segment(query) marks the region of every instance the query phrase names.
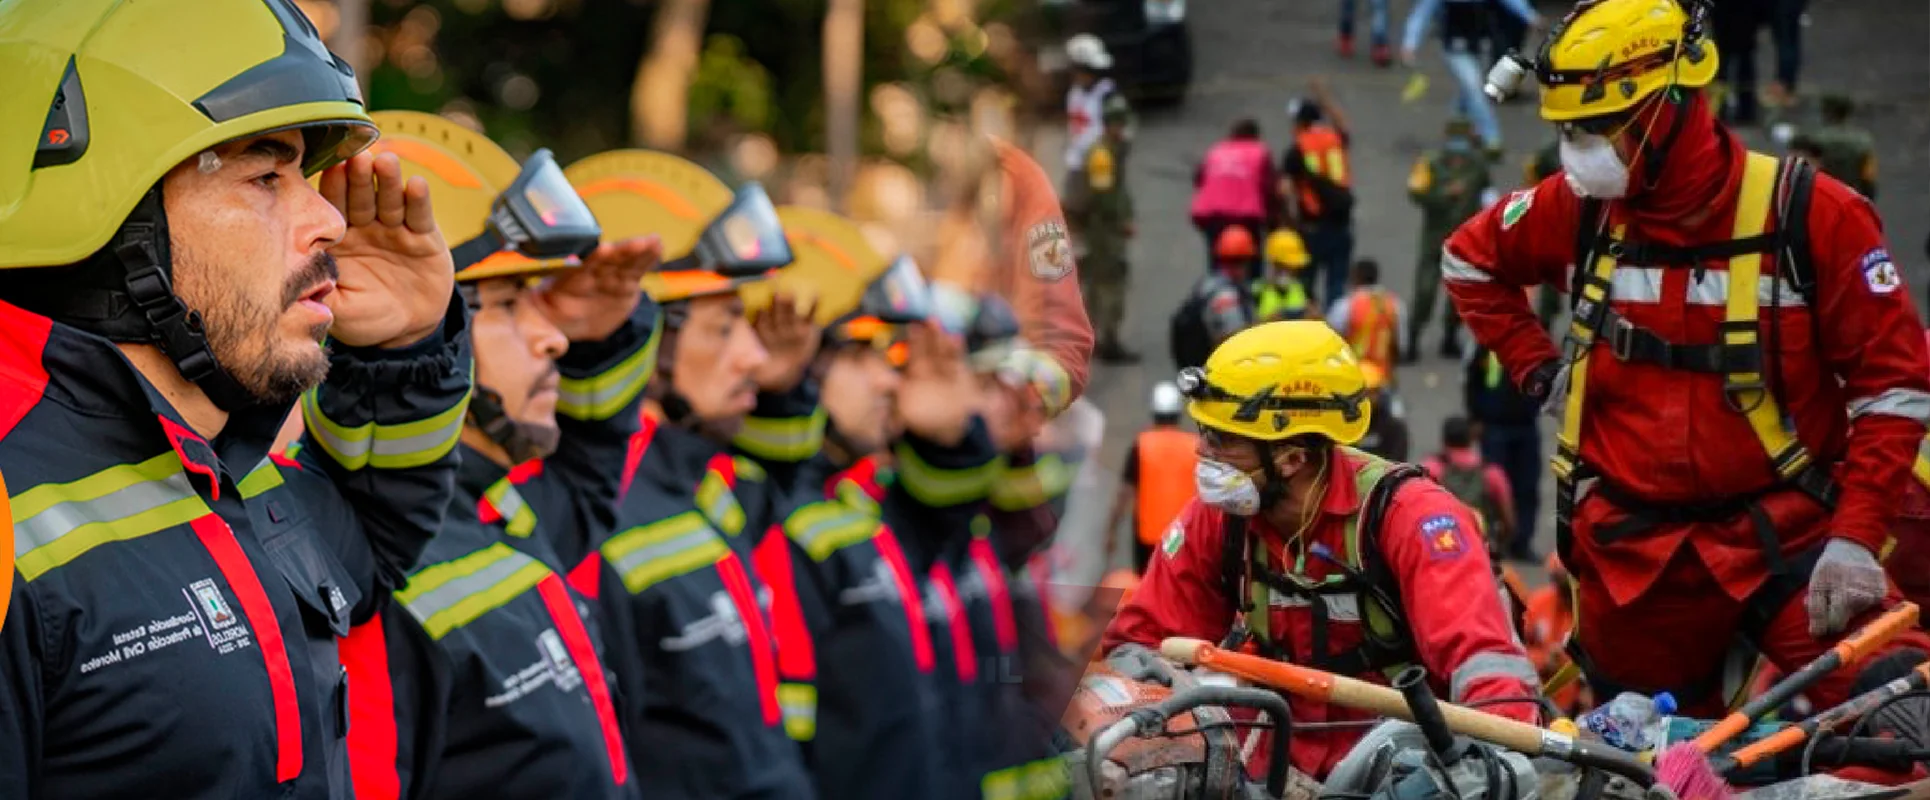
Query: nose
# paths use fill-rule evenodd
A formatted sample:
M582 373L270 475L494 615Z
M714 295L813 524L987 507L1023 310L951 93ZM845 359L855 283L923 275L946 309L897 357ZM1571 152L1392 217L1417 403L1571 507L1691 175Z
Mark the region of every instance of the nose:
M346 221L341 211L329 202L312 186L304 182L296 191L298 198L296 224L294 228L302 253L311 254L328 249L342 240L346 234Z
M729 357L726 362L734 365L745 375L749 375L764 365L769 359L769 353L748 322L740 318L733 326L732 342Z
M525 326L526 335L532 352L537 355L553 361L561 357L568 349L568 339L558 327L544 314L532 308L531 319Z
M894 392L902 385L903 379L901 374L886 361L881 360L873 366L874 373L873 380L875 390L881 394Z

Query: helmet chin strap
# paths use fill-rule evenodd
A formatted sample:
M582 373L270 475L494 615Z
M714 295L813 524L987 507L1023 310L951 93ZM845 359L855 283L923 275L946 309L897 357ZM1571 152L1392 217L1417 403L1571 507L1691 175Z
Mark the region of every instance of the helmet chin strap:
M115 342L154 345L162 351L185 378L197 385L216 406L229 413L260 404L261 400L242 386L218 361L205 335L204 321L199 312L189 309L174 292L171 278L172 254L160 183L145 194L107 245L76 266L33 271L3 282L5 298L23 308Z
M501 402L501 394L482 385L475 385L467 412L468 421L504 450L513 465L546 457L554 453L560 439L560 430L553 426L532 425L514 420L508 415Z

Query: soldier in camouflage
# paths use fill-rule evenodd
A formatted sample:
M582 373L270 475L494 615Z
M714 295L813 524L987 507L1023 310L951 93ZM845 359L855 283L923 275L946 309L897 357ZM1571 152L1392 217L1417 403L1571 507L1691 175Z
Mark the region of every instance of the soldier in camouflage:
M1134 232L1132 196L1125 181L1130 109L1125 99L1116 94L1107 98L1103 110L1104 133L1087 153L1085 170L1078 174L1075 194L1080 198L1074 224L1082 239L1085 251L1079 259L1082 290L1098 341L1094 356L1109 363L1136 363L1141 356L1125 347L1119 336L1128 288L1127 245Z
M1411 361L1418 356L1421 333L1430 320L1441 282L1441 249L1448 235L1462 222L1482 209L1484 191L1490 188L1489 162L1476 146L1472 124L1464 118L1454 118L1447 125L1442 150L1423 156L1415 165L1408 181L1409 196L1424 211L1419 258L1412 298L1413 317L1403 352L1404 360ZM1461 354L1459 336L1460 320L1450 301L1443 297L1443 339L1439 350L1444 357L1459 358Z

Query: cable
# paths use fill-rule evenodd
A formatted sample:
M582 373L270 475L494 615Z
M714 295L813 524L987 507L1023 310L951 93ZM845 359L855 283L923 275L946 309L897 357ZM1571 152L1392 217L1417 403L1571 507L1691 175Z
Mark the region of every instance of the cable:
M1846 737L1853 738L1859 736L1864 732L1865 726L1883 710L1904 699L1920 697L1930 697L1930 691L1920 689L1887 698L1859 718L1852 726ZM1799 768L1799 777L1809 777L1812 773L1812 758L1818 743L1824 738L1824 732L1819 731L1810 736L1803 750ZM1844 765L1839 758L1839 767Z

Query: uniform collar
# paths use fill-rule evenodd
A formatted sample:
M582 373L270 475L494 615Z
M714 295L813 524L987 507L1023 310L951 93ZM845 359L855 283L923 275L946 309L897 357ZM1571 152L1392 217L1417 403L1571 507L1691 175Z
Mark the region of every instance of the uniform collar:
M735 461L723 446L696 432L677 425L646 420L646 434L631 458L640 458L638 473L672 496L690 498L696 507L719 531L734 536L742 531L746 522L745 513L734 495L737 481Z
M267 456L282 422L294 407L294 402L274 407L254 406L231 413L226 425L212 443L194 431L177 409L139 371L111 340L53 320L42 358L51 378L47 391L50 400L93 415L128 419L130 410L141 409L158 421L164 436L188 473L202 476L209 481L211 499L220 499L220 479L225 473L233 482ZM32 313L7 305L7 315L24 315Z
M470 496L478 496L499 481L509 476L512 471L501 466L484 454L465 443L461 443L456 482L457 489ZM539 459L528 462L535 474L540 474L543 462Z

